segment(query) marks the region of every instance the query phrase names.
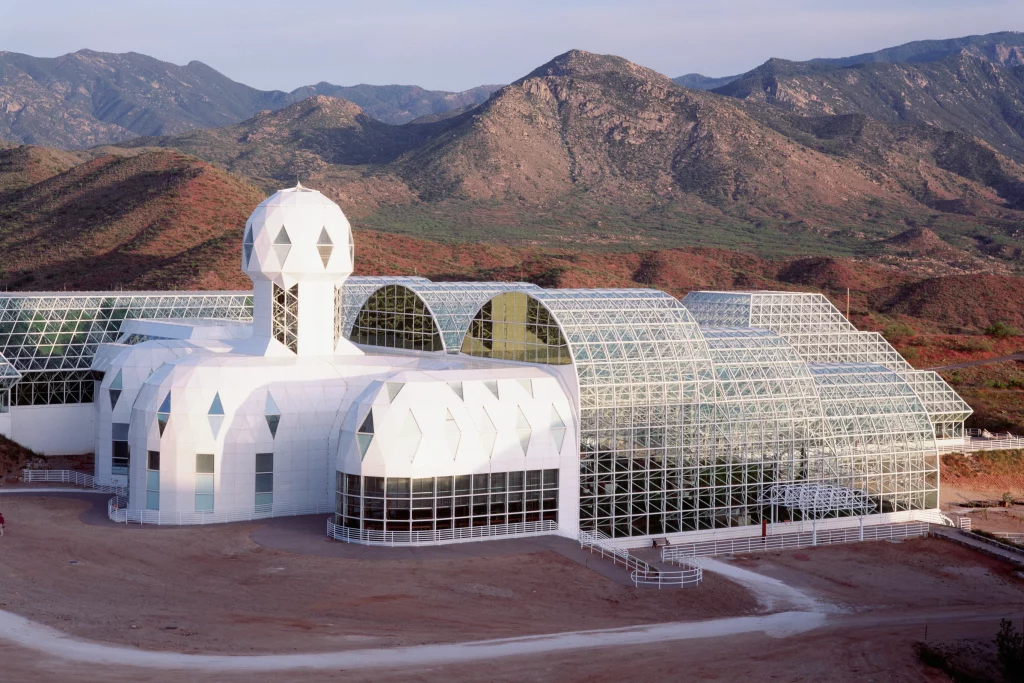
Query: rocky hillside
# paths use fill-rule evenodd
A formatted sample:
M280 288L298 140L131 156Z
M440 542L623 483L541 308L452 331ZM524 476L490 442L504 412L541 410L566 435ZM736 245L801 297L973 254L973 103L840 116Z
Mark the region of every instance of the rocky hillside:
M264 194L238 177L178 151L146 148L78 160L55 150L23 147L0 151L0 179L17 179L0 192L0 247L6 256L0 276L0 287L13 290L188 288L236 288L250 285L239 269L240 234L245 219ZM694 289L779 289L823 291L842 305L850 288L856 322L878 330L899 320L936 332L978 333L997 321L1024 329L1024 278L1005 275L958 275L954 268L944 275L931 277L934 264L926 258L964 257L927 229L911 230L891 240L906 260L891 264L877 258L796 257L770 258L716 248L636 249L627 253L589 248L585 245L540 246L524 244L441 242L368 230L364 221L356 220L357 274L421 274L437 280L468 279L528 280L550 287L657 287L680 297Z
M434 122L396 127L382 125L350 102L320 96L222 129L197 131L181 136L137 139L125 145L173 147L248 177L268 192L297 178L327 191L370 228L433 238L549 244L569 243L628 249L698 245L755 250L767 254L878 254L893 251L885 240L914 227L926 227L964 256L965 271L1016 263L1024 203L1024 168L970 136L922 124L881 122L860 114L801 116L772 106L681 88L666 77L617 57L570 51L493 94L488 101L470 111Z
M996 34L987 42L963 47L956 51L935 49L900 60L899 49L841 60L815 60L807 63L773 59L713 91L717 93L753 102L761 102L804 116L861 114L882 122L924 124L977 137L1001 153L1020 162L1024 160L1024 34ZM942 58L924 60L924 56Z
M0 249L5 255L0 276L0 287L16 290L104 290L118 288L229 288L249 285L239 269L241 226L264 194L254 187L206 163L174 151L150 151L119 155L102 155L63 169L60 162L68 161L56 151L25 147L0 152L0 185L5 177L19 179L0 192Z
M403 123L424 115L435 115L484 101L497 86L483 86L459 93L425 90L416 86L338 86L326 83L299 88L290 93L258 90L232 80L197 60L181 67L137 53L115 54L83 50L54 58L39 58L11 52L0 52L0 139L67 149L79 149L124 140L143 135L172 135L195 129L225 126L247 119L260 110L280 108L318 94L342 97L362 105L370 116L389 123Z

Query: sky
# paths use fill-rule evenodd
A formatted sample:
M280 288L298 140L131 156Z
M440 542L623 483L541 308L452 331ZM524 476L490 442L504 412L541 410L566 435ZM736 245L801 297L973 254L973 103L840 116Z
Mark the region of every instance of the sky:
M107 52L139 52L180 65L197 59L238 81L260 88L288 90L326 80L337 85L410 83L432 89L463 90L477 85L509 83L571 48L615 54L673 77L694 71L716 77L744 72L773 56L795 60L853 55L916 40L1024 29L1024 3L1019 0L704 0L506 0L379 0L375 1L315 0L288 3L275 0L89 0L50 0L43 2L0 0L0 49L49 58L84 48Z

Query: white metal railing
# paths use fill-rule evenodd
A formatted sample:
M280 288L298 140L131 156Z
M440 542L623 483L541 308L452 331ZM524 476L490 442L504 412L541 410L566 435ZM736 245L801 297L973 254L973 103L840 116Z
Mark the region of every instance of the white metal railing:
M45 470L23 469L23 480L27 483L67 483L93 489L100 492L127 495L127 488L122 486L98 483L93 475L71 470Z
M1011 450L1024 449L1024 438L1008 433L992 434L988 430L967 429L962 442L951 443L939 441L939 451L943 453L967 453L994 450Z
M959 524L959 528L963 531L972 531L972 521L970 517L966 516L960 516L958 519Z
M679 560L697 557L773 551L843 543L878 540L891 540L927 535L929 525L923 521L897 524L872 525L861 527L834 529L823 529L816 532L804 532L756 537L736 538L669 546L662 549L662 561L675 563Z
M1024 533L998 532L989 532L998 539L1006 541L1015 544L1024 544Z
M197 512L193 511L171 511L130 509L127 504L127 498L120 495L108 500L108 517L114 522L166 525L199 525L258 520L276 517L321 514L333 510L333 504L326 502L309 502L294 504L275 504L250 508L233 509Z
M699 584L703 577L701 567L695 563L683 560L675 564L686 568L679 571L662 571L635 557L626 550L608 544L609 537L601 531L580 531L579 541L582 548L612 560L613 564L621 564L630 570L630 576L634 586L671 587L680 587Z
M423 546L501 538L511 538L555 533L558 529L557 523L552 520L511 524L476 526L443 530L406 531L390 531L355 529L335 524L332 518L327 518L327 536L339 541L374 546Z

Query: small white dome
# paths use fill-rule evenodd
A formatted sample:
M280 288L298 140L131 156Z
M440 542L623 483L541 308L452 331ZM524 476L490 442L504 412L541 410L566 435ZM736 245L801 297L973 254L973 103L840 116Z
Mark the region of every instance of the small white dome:
M304 281L318 281L335 282L350 275L353 269L353 244L350 224L339 206L318 191L298 186L280 190L258 205L247 221L243 237L242 270L253 279L272 280L285 287Z

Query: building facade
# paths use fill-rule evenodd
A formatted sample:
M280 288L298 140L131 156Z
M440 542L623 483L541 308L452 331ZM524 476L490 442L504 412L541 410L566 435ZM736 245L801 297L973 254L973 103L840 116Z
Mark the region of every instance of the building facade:
M859 332L822 295L785 292L693 292L681 301L655 289L551 290L516 282L435 283L419 277L354 277L352 229L339 207L318 192L300 187L280 191L258 206L242 231L242 269L253 281L253 292L36 294L0 296L0 432L44 453L96 452L96 479L128 490L110 511L116 520L192 524L298 514L329 513L328 533L339 540L363 543L439 543L515 535L598 531L627 543L724 528L752 528L771 516L801 517L799 509L778 510L779 496L822 490L845 492L859 506L827 510L833 516L932 510L938 507L938 442L961 437L970 409L937 374L914 370L879 334Z

